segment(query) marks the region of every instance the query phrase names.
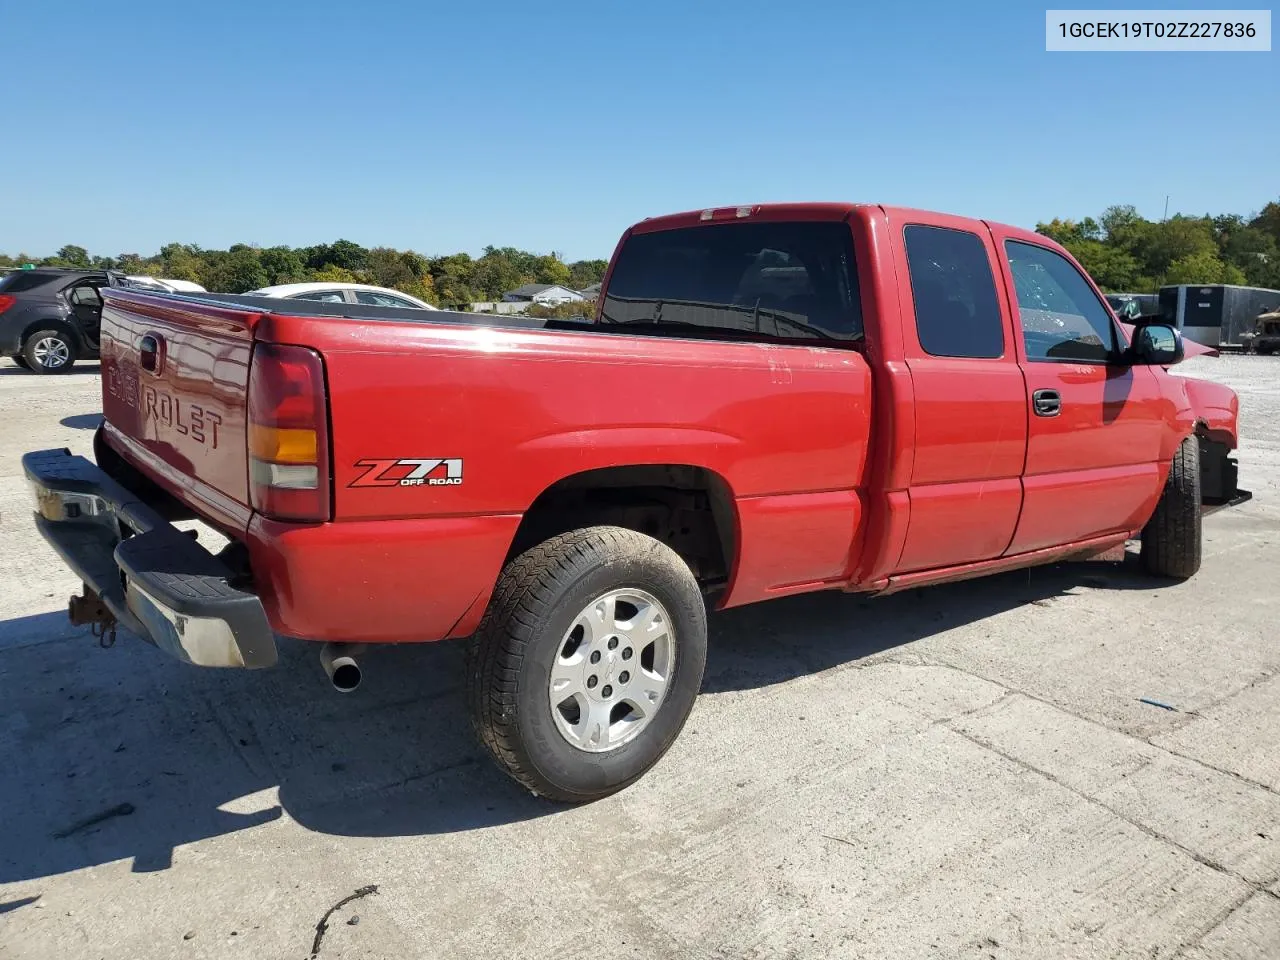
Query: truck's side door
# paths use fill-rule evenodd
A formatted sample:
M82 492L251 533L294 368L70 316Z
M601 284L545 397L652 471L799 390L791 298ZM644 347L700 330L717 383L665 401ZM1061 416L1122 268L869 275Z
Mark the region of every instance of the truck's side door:
M1092 284L1067 257L1026 237L1000 236L1000 228L994 228L1002 249L1001 265L1010 298L1016 304L1021 335L1018 350L1025 377L1030 413L1022 515L1008 553L1020 553L1126 530L1141 523L1160 485L1160 451L1170 409L1150 368L1120 363L1121 339L1113 315Z
M910 514L906 539L896 569L903 572L962 564L1000 557L1013 536L1022 503L1021 476L1027 441L1027 398L1016 352L1012 319L997 292L996 249L988 230L970 220L912 212L908 221L896 226L895 261L903 320L903 344L914 396L915 446L909 490Z

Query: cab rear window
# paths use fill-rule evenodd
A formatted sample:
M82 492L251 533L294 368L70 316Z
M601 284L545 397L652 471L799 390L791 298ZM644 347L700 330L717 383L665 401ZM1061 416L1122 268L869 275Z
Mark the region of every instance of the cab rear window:
M739 333L753 337L849 341L861 338L863 330L850 228L843 222L760 222L720 223L630 236L619 254L601 307L600 324L630 324L639 332L679 333L701 329L721 335Z

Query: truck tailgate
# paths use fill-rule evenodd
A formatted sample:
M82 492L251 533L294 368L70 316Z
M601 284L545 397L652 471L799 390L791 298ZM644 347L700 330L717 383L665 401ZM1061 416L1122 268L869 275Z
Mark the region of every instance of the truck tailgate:
M250 518L246 439L247 386L254 328L261 315L178 298L153 296L123 289L106 289L101 332L104 432L107 443L211 523L229 532L245 530Z

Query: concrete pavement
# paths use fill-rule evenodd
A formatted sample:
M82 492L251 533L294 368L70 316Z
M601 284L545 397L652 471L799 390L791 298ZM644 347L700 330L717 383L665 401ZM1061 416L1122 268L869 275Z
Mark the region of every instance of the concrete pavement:
M248 675L187 669L127 636L108 651L65 622L65 598L79 586L34 532L16 458L28 448L63 445L88 453L100 385L94 370L41 379L0 364L0 788L0 958L308 958L319 921L334 903L372 884L378 888L334 912L318 950L322 958L837 957L1280 958L1280 591L1280 360L1248 357L1188 361L1184 372L1228 381L1243 397L1241 480L1256 500L1207 519L1204 570L1182 586L1145 579L1131 564L1070 564L874 600L836 594L794 598L714 616L706 686L684 735L656 770L620 795L582 809L561 809L521 793L473 745L461 703L456 645L388 651L368 659L365 686L348 698L332 693L310 647L287 642L278 669Z

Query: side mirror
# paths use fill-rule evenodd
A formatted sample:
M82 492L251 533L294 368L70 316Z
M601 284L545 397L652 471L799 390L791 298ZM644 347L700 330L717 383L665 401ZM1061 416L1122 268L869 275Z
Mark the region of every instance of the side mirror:
M1132 343L1127 353L1127 360L1133 365L1171 365L1181 362L1184 357L1184 346L1182 338L1177 330L1165 323L1145 323L1135 327Z

